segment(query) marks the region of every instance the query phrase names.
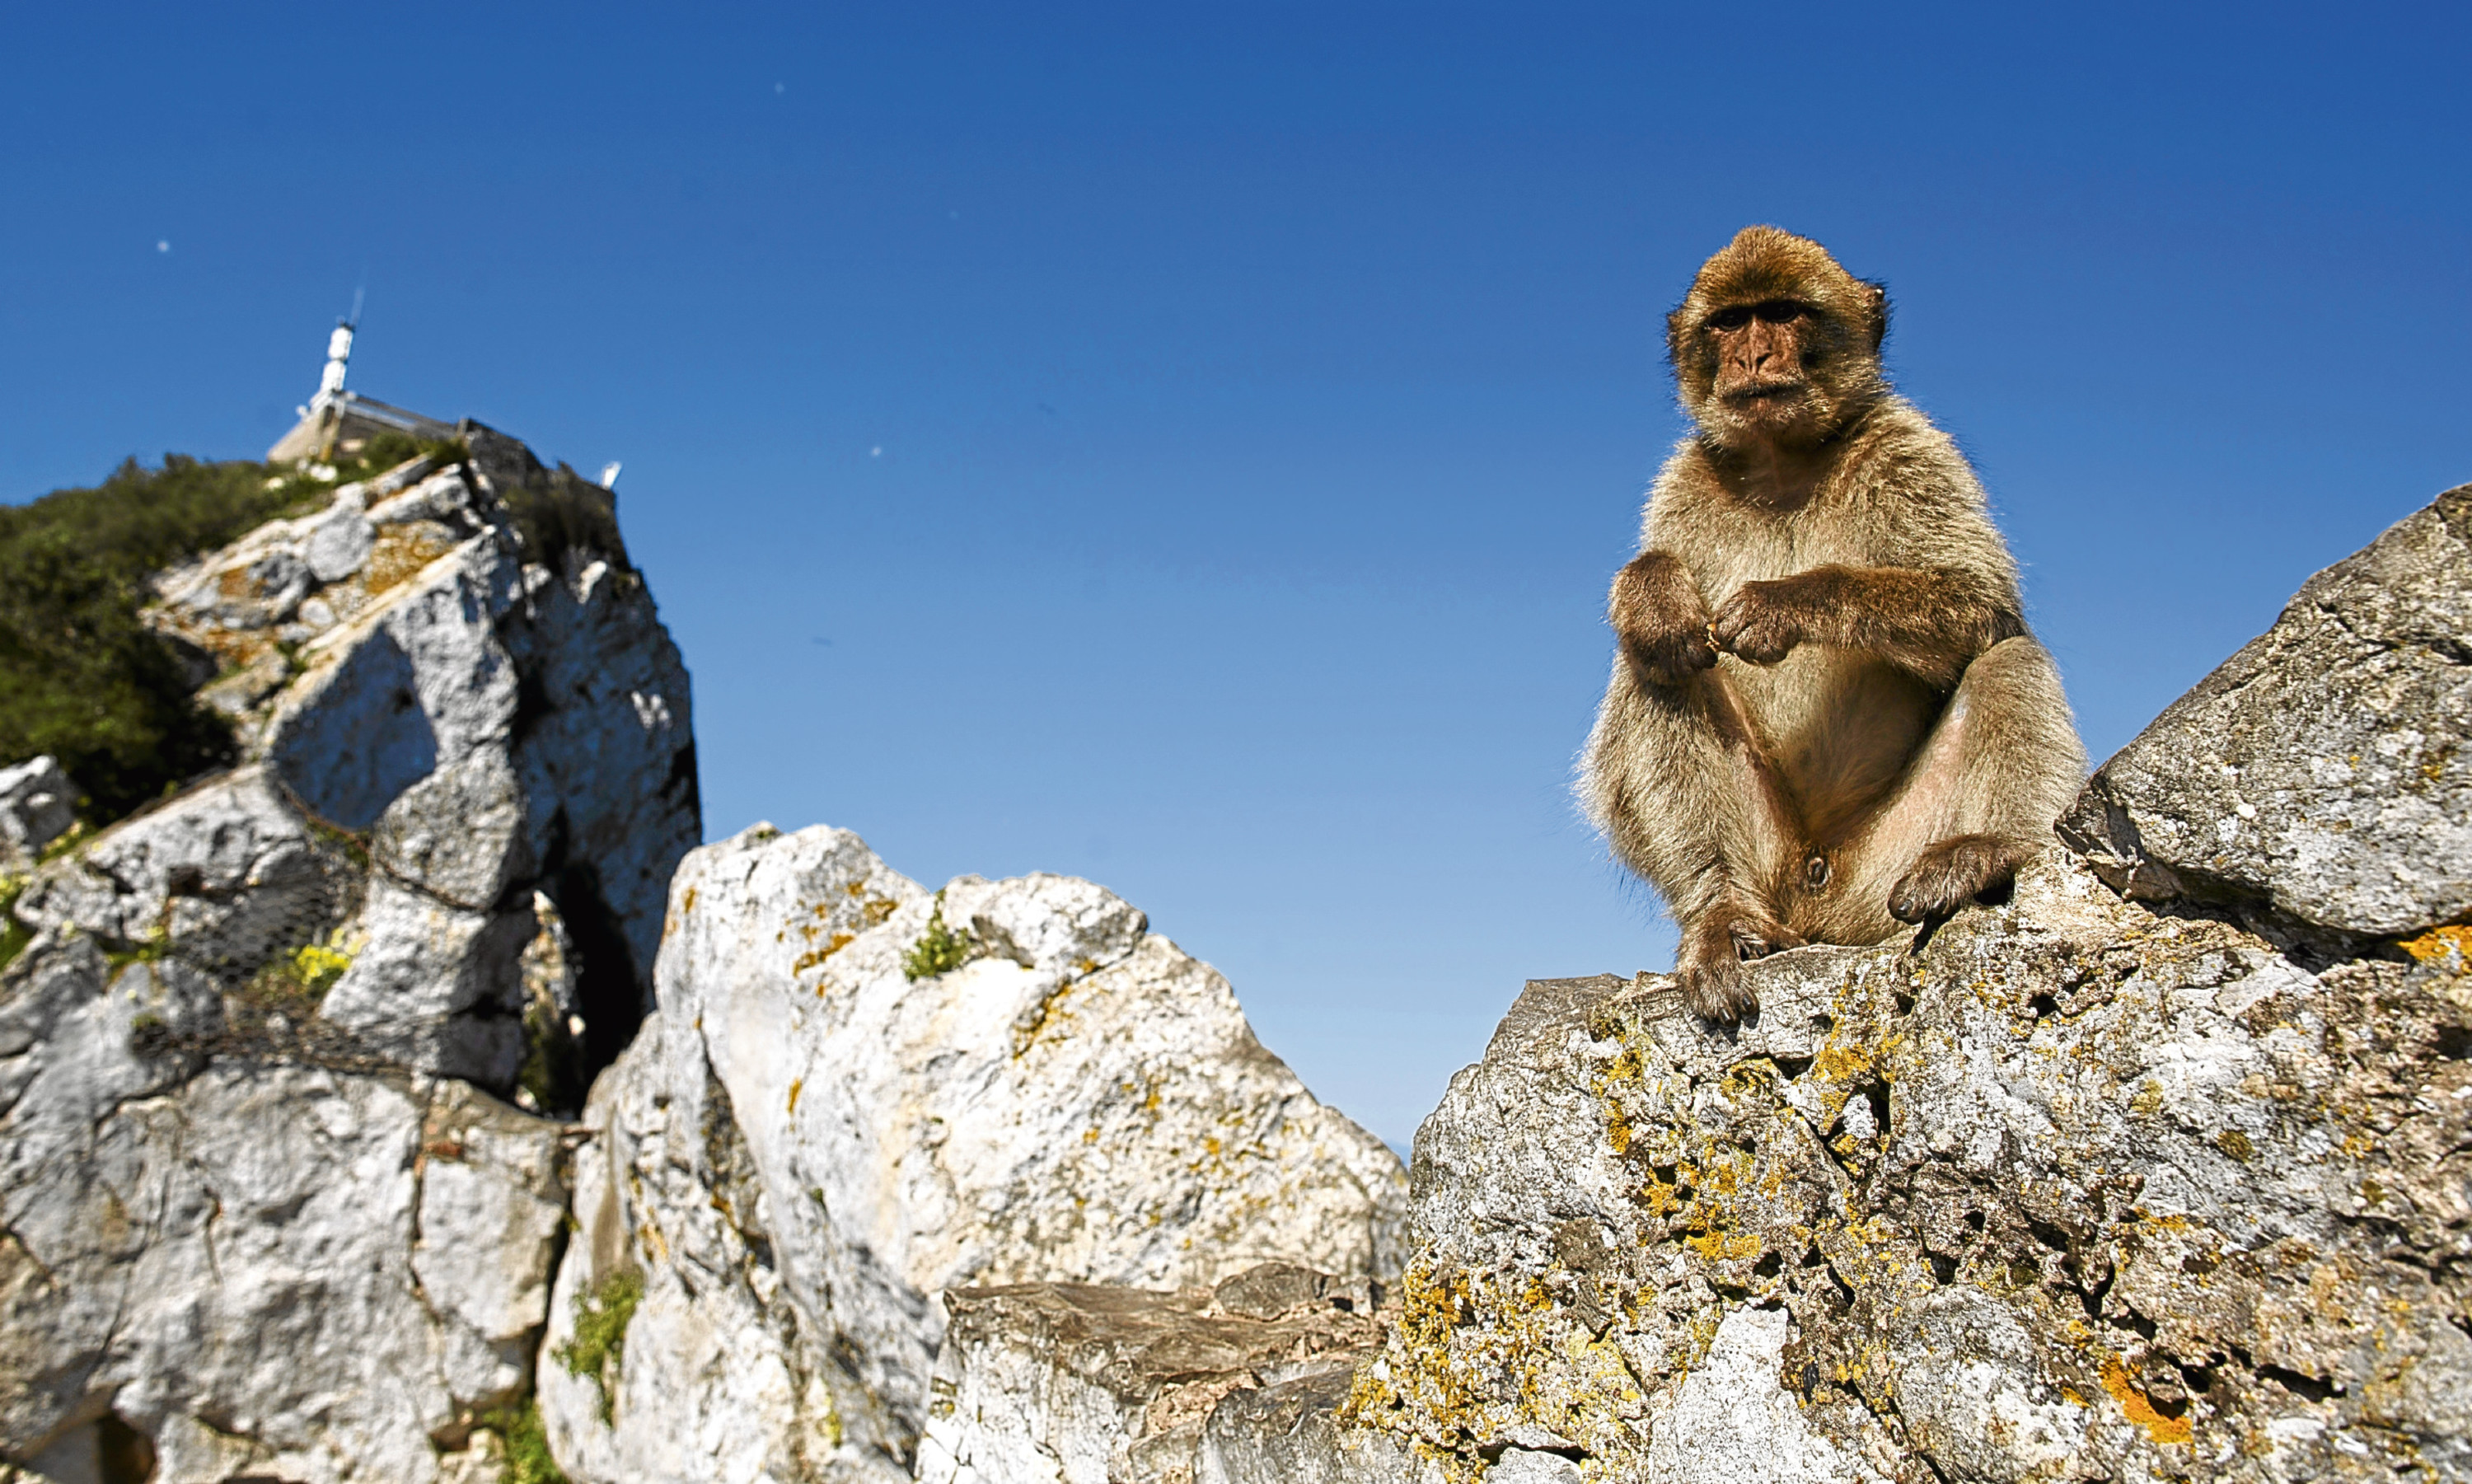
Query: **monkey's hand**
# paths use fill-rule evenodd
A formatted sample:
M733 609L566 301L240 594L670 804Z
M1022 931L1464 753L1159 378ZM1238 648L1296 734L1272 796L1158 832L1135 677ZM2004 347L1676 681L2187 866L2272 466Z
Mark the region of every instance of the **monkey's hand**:
M1795 577L1781 580L1746 583L1717 610L1708 631L1715 647L1747 662L1759 665L1774 665L1810 637L1811 618L1808 586Z
M1652 551L1637 557L1617 575L1609 600L1609 618L1634 674L1652 684L1673 686L1715 663L1717 655L1708 638L1708 611L1697 585L1678 560L1667 553Z

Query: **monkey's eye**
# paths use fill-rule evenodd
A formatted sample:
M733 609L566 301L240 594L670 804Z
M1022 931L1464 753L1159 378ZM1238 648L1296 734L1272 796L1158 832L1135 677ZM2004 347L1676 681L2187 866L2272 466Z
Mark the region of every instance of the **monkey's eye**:
M1782 324L1793 323L1808 313L1806 306L1791 300L1772 300L1756 305L1748 312L1764 323Z
M1736 305L1722 309L1710 316L1706 323L1709 327L1722 331L1739 330L1748 324L1754 316L1752 307Z

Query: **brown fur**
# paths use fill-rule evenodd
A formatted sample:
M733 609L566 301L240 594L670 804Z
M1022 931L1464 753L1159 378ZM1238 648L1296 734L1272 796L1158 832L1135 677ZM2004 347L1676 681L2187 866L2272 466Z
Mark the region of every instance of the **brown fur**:
M1608 609L1621 649L1582 765L1581 797L1620 858L1657 887L1682 932L1676 970L1696 1010L1728 1019L1753 1007L1738 961L1807 942L1869 945L2002 885L2039 848L2081 782L2084 760L2054 666L2025 628L2014 562L1987 515L1980 484L1952 443L1885 383L1878 359L1889 309L1880 286L1852 278L1818 244L1769 227L1749 227L1706 263L1668 324L1679 397L1699 426L1667 462L1648 498L1641 554L1617 575Z

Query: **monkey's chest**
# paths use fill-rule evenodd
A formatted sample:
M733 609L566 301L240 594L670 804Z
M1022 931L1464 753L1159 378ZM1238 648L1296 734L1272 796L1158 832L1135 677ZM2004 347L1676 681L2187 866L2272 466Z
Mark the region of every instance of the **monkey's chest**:
M1795 800L1814 839L1834 837L1890 796L1928 733L1943 703L1935 692L1898 668L1866 657L1809 645L1771 667L1751 666L1726 657L1720 671L1734 689L1774 771Z

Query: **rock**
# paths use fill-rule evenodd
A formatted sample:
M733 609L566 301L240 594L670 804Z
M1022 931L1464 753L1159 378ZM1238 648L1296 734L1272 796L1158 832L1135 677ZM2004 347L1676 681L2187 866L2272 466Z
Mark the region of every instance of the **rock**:
M2147 899L2252 900L2305 924L2358 936L2398 938L2472 914L2472 755L2462 752L2472 718L2472 486L2464 486L2395 525L2366 549L2313 577L2269 632L2237 653L2104 765L2062 826L2112 884Z
M21 873L32 870L44 847L68 830L73 824L77 791L55 758L45 755L0 771L0 873Z
M111 1429L132 1433L157 1455L160 1481L220 1480L238 1473L297 1479L438 1477L440 1441L458 1443L475 1412L521 1392L564 1193L556 1177L558 1129L457 1086L296 1067L221 1065L107 1109L87 1132L75 1162L11 1163L0 1251L0 1427L19 1454L92 1452Z
M1333 1287L1328 1277L1278 1263L1269 1286L1296 1290L1295 1277L1306 1279L1298 1303L1273 1315L1260 1314L1260 1268L1222 1284L1217 1302L1206 1288L1166 1292L1071 1284L1041 1284L952 1291L945 1300L951 1320L934 1379L930 1424L920 1447L915 1478L932 1484L1192 1484L1205 1422L1226 1395L1304 1376L1343 1376L1377 1336L1366 1281L1337 1283L1355 1297L1300 1298L1302 1293ZM1250 1294L1234 1309L1224 1300L1230 1287Z
M2425 963L2351 959L2312 974L2237 926L2125 902L2058 851L2022 876L2011 903L1963 913L1921 945L1799 949L1750 965L1763 1010L1740 1028L1713 1028L1686 1013L1666 979L1535 984L1418 1134L1414 1167L1421 1251L1404 1278L1402 1314L1342 1418L1465 1462L1500 1445L1571 1452L1587 1479L2381 1478L2401 1458L2438 1477L2472 1477L2472 1341L2465 1338L2472 1246L2472 978L2451 939L2424 943Z
M373 545L373 530L363 510L363 489L357 485L341 488L329 512L309 523L305 533L303 558L310 573L320 585L334 584L356 573L368 560Z
M1396 1437L1369 1429L1343 1427L1335 1419L1350 1394L1363 1353L1335 1352L1331 1365L1256 1388L1237 1388L1219 1400L1206 1419L1196 1463L1197 1484L1441 1484L1444 1474L1435 1461L1417 1456Z
M52 1469L151 1452L157 1480L494 1477L482 1424L528 1396L566 1212L567 1125L500 1102L565 1112L641 1019L661 917L658 886L700 834L686 679L639 576L581 544L535 563L500 491L468 465L377 483L404 487L373 514L349 486L321 515L270 524L156 582L155 626L234 669L205 698L238 721L244 760L44 862L13 896L12 955L0 964L0 1457ZM522 470L522 445L499 438L501 467Z
M1169 1288L1212 1283L1270 1260L1360 1281L1388 1274L1399 1261L1405 1185L1395 1156L1311 1095L1254 1040L1224 979L1148 929L1138 911L1091 883L1045 874L993 883L965 875L933 896L887 868L852 834L820 827L786 836L760 826L691 854L676 877L658 970L659 1013L595 1089L585 1122L602 1132L576 1174L582 1233L559 1269L550 1350L572 1344L580 1304L634 1272L643 1285L620 1359L596 1380L543 1367L541 1410L560 1464L578 1480L780 1476L904 1477L928 1420L931 1374L945 1327L939 1295L954 1288L1058 1281ZM1320 1303L1323 1282L1263 1278L1250 1304Z

